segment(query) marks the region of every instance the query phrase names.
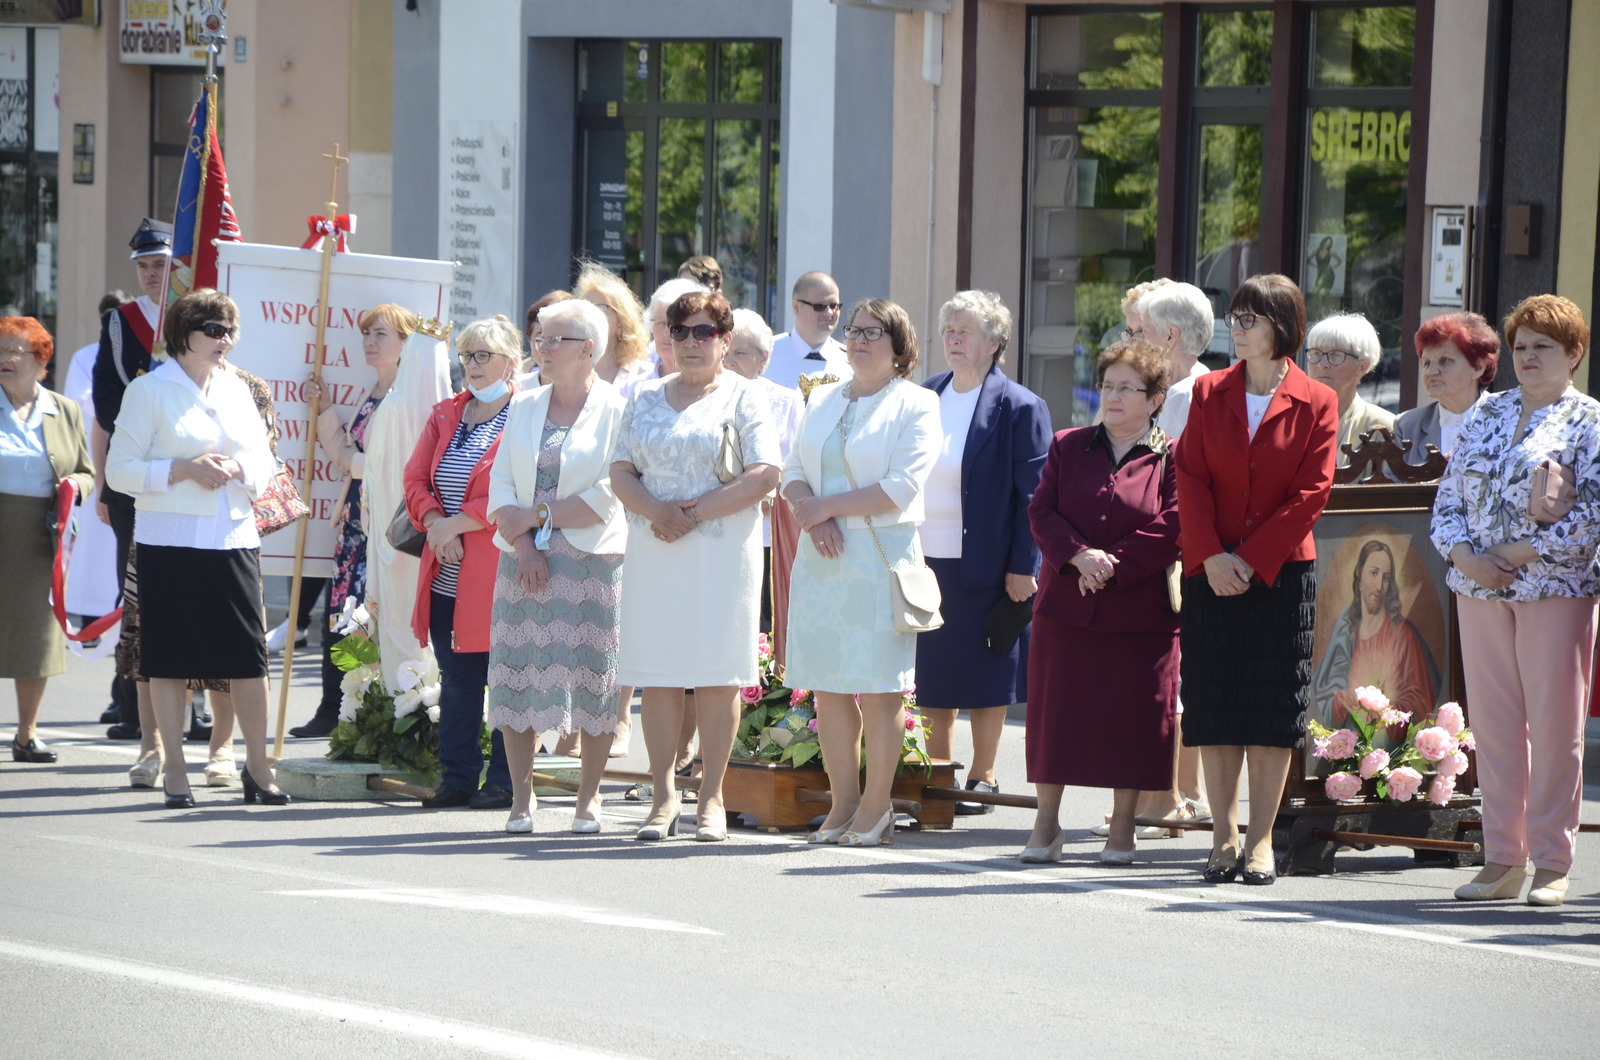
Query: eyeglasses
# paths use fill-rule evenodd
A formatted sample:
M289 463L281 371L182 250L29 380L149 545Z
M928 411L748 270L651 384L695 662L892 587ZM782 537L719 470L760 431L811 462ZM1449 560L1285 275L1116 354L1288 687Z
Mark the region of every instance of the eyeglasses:
M584 342L589 340L579 337L547 336L542 336L533 340L532 344L536 349L543 350L554 349L558 344L566 342Z
M497 351L483 350L475 351L461 351L459 355L460 362L464 365L470 364L485 365L493 358L497 356L507 356ZM542 343L542 339L537 341Z
M1121 333L1123 340L1131 340L1141 338L1144 333L1143 329L1132 329L1124 328Z
M692 336L695 343L704 343L722 334L721 330L714 325L706 324L692 325L671 325L668 332L672 340L676 342L686 341Z
M1346 351L1337 349L1307 348L1306 357L1309 364L1337 367L1343 364L1346 360L1354 355Z
M1126 398L1133 394L1149 394L1148 388L1138 388L1123 384L1114 385L1102 383L1099 389L1102 396L1116 396L1120 398Z
M859 338L868 342L874 342L884 337L886 329L880 326L857 327L853 325L846 325L842 331L847 340Z
M0 348L0 361L16 359L20 359L31 356L31 350L21 347L14 348Z
M234 339L238 333L238 328L217 322L207 322L192 327L191 332L198 331L204 333L206 337L215 340L225 338Z
M830 313L837 312L841 307L841 303L836 301L830 302L813 302L803 299L796 298L795 301L799 303L807 306L820 313Z
M1230 331L1234 330L1247 331L1251 330L1262 317L1258 314L1245 312L1247 313L1228 313L1223 318L1225 325Z

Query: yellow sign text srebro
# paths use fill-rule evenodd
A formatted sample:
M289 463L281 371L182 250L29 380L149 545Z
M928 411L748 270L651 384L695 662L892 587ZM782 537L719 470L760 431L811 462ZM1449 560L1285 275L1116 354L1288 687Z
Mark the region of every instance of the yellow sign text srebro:
M1366 111L1344 108L1323 108L1312 112L1310 157L1313 162L1341 161L1352 162L1396 161L1404 163L1410 161L1411 110L1397 111L1390 110Z

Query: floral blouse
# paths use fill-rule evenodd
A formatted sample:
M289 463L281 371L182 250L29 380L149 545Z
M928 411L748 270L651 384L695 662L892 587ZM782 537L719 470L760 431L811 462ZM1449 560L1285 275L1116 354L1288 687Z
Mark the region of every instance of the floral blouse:
M1456 544L1468 542L1479 552L1490 546L1517 540L1529 540L1541 558L1520 569L1509 588L1489 591L1451 566L1446 579L1452 592L1485 600L1527 602L1554 596L1581 598L1600 595L1600 571L1597 567L1597 551L1600 547L1600 403L1569 386L1554 403L1531 414L1526 434L1519 440L1513 436L1522 411L1521 389L1490 395L1463 427L1436 494L1431 531L1432 542L1445 557ZM1544 460L1552 460L1575 472L1579 496L1571 512L1548 527L1534 521L1528 513L1533 472Z

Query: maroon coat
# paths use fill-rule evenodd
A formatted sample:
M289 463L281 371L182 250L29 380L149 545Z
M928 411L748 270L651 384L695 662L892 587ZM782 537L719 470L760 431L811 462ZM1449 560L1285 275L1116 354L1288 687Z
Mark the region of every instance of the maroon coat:
M1176 478L1164 434L1153 428L1150 444L1140 442L1124 465L1115 469L1100 427L1085 427L1056 433L1028 511L1032 530L1043 557L1034 613L1065 624L1105 632L1176 632L1179 622L1169 603L1165 571L1179 557ZM1083 595L1071 559L1086 548L1099 548L1118 559L1113 579L1099 592Z

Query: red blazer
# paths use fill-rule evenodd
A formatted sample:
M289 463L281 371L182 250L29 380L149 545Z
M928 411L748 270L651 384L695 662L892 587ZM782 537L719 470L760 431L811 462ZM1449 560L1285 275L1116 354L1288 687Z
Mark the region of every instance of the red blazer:
M1316 559L1312 531L1329 497L1334 469L1339 417L1336 393L1292 364L1275 393L1253 440L1247 428L1245 363L1199 377L1193 389L1189 417L1180 440L1174 444L1185 575L1202 574L1205 559L1229 550L1251 565L1262 584L1274 584L1283 563Z
M1165 452L1144 451L1114 471L1109 450L1097 442L1098 426L1060 431L1051 444L1040 479L1028 507L1029 521L1043 557L1034 613L1060 622L1101 632L1177 632L1179 619L1170 606L1165 571L1179 555L1177 501L1173 463ZM1069 561L1080 552L1093 546L1118 558L1113 579L1098 592L1085 595L1079 590L1077 570Z
M452 649L461 652L488 652L495 579L500 551L492 542L493 528L489 521L488 502L490 471L501 440L498 436L471 472L461 511L481 524L480 529L463 534L464 554L460 565ZM428 511L445 511L437 496L434 475L473 395L465 391L436 405L404 470L404 487L407 509L413 525L420 529ZM431 587L441 565L431 548L424 548L411 628L422 646L428 646L431 611Z

